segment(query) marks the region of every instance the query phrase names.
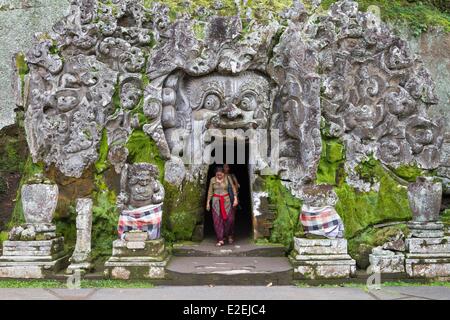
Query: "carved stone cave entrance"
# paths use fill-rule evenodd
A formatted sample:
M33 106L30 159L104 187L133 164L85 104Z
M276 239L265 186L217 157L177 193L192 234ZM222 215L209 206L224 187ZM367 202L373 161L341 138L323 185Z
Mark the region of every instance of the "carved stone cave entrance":
M251 193L249 155L250 150L248 141L245 142L245 154L238 154L238 143L236 139L232 140L224 140L222 145L223 155L223 161L218 160L209 166L207 176L205 193L207 194L208 189L211 178L214 176L216 166L222 166L224 162L229 164L231 173L235 175L240 185L239 194L239 204L235 218L235 238L238 240L253 238L253 220L252 209L253 207ZM203 223L203 239L215 239L215 234L211 212L207 212L205 211ZM213 151L211 156L216 156L215 152Z

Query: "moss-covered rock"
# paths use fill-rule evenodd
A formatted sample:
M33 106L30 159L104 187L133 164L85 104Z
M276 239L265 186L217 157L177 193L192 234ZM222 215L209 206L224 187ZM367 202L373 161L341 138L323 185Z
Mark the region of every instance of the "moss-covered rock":
M203 218L205 199L205 186L199 185L198 183L185 181L180 187L174 186L166 182L164 183L165 193L163 221L163 231L167 241L191 240L196 225L202 222Z
M389 240L400 232L401 232L406 236L410 233L406 225L407 224L398 224L396 225L379 228L370 227L355 236L348 241L348 249L349 253L356 261L358 268L362 269L366 269L369 265L369 255L374 247L380 246L389 241Z
M299 216L302 204L301 200L293 196L287 188L283 186L280 178L276 176L263 176L263 188L268 194L268 201L275 209L276 215L271 232L270 241L272 242L284 244L288 249L292 249L294 235L299 231Z

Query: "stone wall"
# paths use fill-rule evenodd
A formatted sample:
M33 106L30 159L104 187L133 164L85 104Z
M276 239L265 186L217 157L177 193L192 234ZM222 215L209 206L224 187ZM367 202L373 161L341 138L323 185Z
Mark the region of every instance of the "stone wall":
M13 94L11 81L12 75L12 67L11 63L14 53L25 50L31 46L33 35L37 32L42 32L49 31L52 25L64 16L67 12L69 8L69 0L0 0L0 93L0 129L14 123L15 119L14 108L15 110L15 100Z
M439 115L445 118L447 124L445 127L444 143L442 147L441 166L438 171L439 175L443 176L447 178L445 192L448 195L450 191L448 188L450 176L450 128L448 124L450 117L450 56L449 52L450 48L450 34L435 29L424 33L419 37L412 37L407 31L403 30L402 35L408 42L413 51L421 56L425 65L431 74L435 82L435 87L436 93L439 98L439 104L429 110L430 115Z

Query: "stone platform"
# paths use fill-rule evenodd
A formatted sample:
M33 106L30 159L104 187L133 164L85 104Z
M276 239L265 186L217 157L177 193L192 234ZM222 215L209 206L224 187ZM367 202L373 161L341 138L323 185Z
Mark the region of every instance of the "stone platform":
M356 271L356 262L347 254L347 240L343 239L312 239L294 238L294 250L290 257L290 261L294 267L294 279L307 279L311 280L320 279L339 279L348 278L354 276Z
M257 257L227 256L225 257L172 257L166 269L167 275L166 284L187 285L270 285L288 285L292 283L292 267L286 257Z
M50 240L34 241L3 241L3 254L0 258L0 278L25 278L27 279L51 277L53 274L66 267L68 263L68 256L64 251L64 238L61 237Z
M106 278L127 280L130 279L160 279L165 277L165 268L168 261L168 257L163 238L158 240L138 241L115 240L113 243L113 252L112 256L105 264L105 269L104 273Z
M281 244L255 244L253 240L249 239L237 239L233 245L226 245L222 247L216 247L216 242L212 239L206 239L197 243L192 242L190 243L181 243L173 245L172 254L175 256L208 257L223 256L232 256L239 257L237 256L258 257L281 257L285 256L285 246Z
M440 237L438 238L410 238L406 239L407 251L405 265L406 271L409 277L439 278L441 277L450 278L450 237Z

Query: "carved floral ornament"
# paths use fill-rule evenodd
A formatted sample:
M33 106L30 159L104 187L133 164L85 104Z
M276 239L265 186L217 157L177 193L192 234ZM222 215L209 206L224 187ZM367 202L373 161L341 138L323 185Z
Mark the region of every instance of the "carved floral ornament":
M251 128L278 129L280 136L280 160L279 173L293 192L314 181L321 152L320 119L324 118L329 125L331 134L342 139L346 145L346 158L349 163L357 163L372 153L386 165L397 166L403 163L415 163L426 170L438 167L443 124L427 117L427 108L436 103L431 77L418 58L410 53L405 42L397 37L372 14L358 11L356 2L345 0L334 4L327 13L308 12L298 2L290 9L264 23L253 19L250 23L239 16L218 16L213 9L203 9L196 19L183 12L175 19L169 18L169 10L162 2L146 7L141 0L73 0L69 15L56 24L50 34L36 34L34 45L26 56L30 71L26 88L27 95L26 126L28 143L34 160L56 165L62 173L68 176L79 177L86 168L97 160L102 130L106 130L110 149L108 157L118 172L123 168L128 154L125 144L132 130L141 129L156 142L162 157L169 161L175 143L170 134L176 127L191 130L196 121L202 121L203 128ZM198 25L203 25L203 36L197 36L195 30ZM147 120L143 123L136 115L143 112Z

